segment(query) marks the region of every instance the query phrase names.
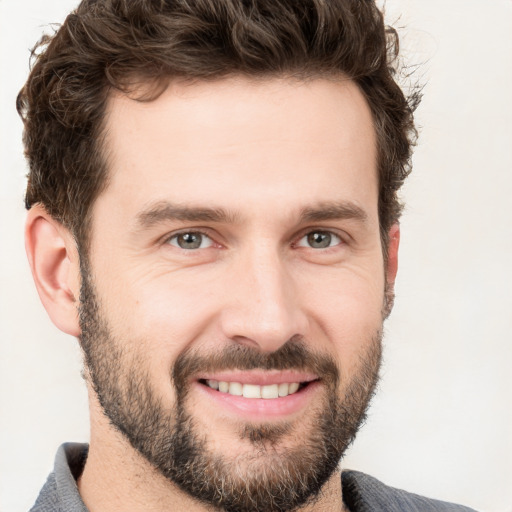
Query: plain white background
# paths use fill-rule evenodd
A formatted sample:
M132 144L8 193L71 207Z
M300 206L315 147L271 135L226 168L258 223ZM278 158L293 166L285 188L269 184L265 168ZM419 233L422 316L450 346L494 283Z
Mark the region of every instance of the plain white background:
M417 75L426 83L424 100L417 114L422 136L414 158L414 171L402 194L408 204L402 223L402 244L395 310L386 327L384 376L367 421L342 466L363 470L392 485L437 498L464 503L484 512L512 512L512 89L512 0L387 0L387 19L402 28L404 56L409 64L421 64ZM28 511L53 464L54 453L61 442L88 440L88 416L85 389L80 376L81 360L76 341L60 333L48 320L33 286L24 253L22 235L24 216L22 201L26 168L21 147L21 124L15 112L15 98L27 75L29 49L51 22L60 22L77 3L73 0L0 0L0 437L0 511L6 512Z

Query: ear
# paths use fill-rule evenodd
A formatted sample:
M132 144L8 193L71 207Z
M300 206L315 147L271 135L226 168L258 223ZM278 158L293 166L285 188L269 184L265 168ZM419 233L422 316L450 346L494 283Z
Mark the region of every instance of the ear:
M383 310L383 318L387 318L392 310L394 302L394 287L398 266L398 253L400 237L400 229L398 224L394 224L390 229L388 233L388 239L387 256L385 274L386 281L384 305Z
M62 331L76 337L80 334L78 318L78 302L80 287L80 270L78 253L74 239L70 232L64 226L49 215L41 205L35 205L28 212L25 231L25 246L34 281L40 298L53 323Z
M390 229L388 233L388 242L387 259L386 278L388 287L393 289L397 273L398 267L398 253L400 238L400 228L398 223L395 223Z

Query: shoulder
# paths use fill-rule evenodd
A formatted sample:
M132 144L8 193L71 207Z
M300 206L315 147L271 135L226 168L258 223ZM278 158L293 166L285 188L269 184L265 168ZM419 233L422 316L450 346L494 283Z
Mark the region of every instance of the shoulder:
M368 512L376 510L386 512L476 512L472 509L459 505L431 499L388 486L373 477L360 472L351 470L342 472L343 499L351 512Z

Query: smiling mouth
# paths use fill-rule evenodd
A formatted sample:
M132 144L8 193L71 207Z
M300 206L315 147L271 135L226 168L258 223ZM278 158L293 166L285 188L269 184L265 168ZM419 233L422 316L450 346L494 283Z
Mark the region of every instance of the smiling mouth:
M282 383L278 384L262 385L251 384L236 382L221 381L210 379L200 379L199 383L219 392L235 396L253 399L274 399L286 397L297 393L311 384L316 381Z

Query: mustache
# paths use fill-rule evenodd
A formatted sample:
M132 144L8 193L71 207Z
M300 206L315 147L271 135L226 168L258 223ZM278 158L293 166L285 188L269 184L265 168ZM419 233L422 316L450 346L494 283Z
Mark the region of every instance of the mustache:
M269 370L296 370L315 374L323 381L335 387L338 383L340 372L336 363L332 357L312 350L301 336L295 336L290 339L277 350L270 353L264 353L254 348L232 342L217 351L207 354L202 354L195 350L185 351L177 358L172 371L172 377L178 389L184 389L191 377L201 372L216 372L228 370L252 370L256 369Z

